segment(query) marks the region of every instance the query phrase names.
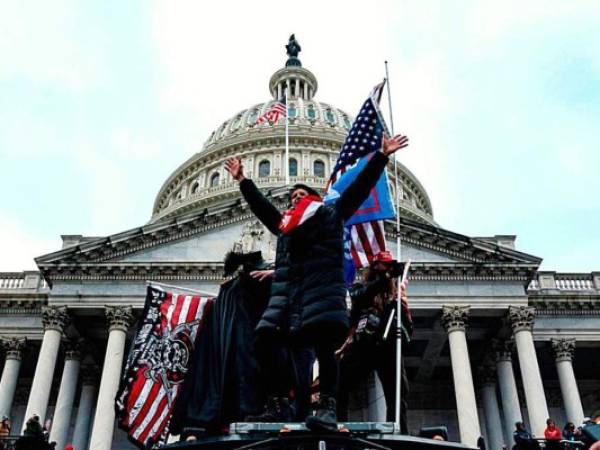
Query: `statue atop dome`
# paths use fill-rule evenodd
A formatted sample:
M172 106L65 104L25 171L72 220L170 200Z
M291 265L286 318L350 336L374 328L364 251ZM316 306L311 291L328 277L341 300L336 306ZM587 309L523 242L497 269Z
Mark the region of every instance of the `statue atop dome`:
M292 34L289 38L288 44L286 46L286 52L288 56L288 59L286 63L286 67L292 66L296 66L301 67L302 65L299 59L298 60L298 55L301 50L301 48L298 42L295 37L295 34Z

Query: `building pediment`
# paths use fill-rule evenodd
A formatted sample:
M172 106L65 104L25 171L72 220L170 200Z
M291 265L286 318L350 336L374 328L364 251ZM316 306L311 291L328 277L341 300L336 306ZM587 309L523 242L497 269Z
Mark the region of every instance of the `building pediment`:
M48 281L68 273L72 276L101 272L108 276L116 276L117 272L133 275L141 270L146 277L151 270L165 270L171 273L188 270L193 267L202 272L206 266L211 272L220 265L225 253L233 248L234 243L240 240L244 225L256 220L246 204L238 198L203 211L149 224L109 236L75 241L61 250L36 258L36 262ZM408 219L402 219L400 230L402 238L402 259L412 259L414 270L437 275L452 272L508 275L515 274L525 278L534 272L542 259L515 250L490 238L475 238L451 232L442 228ZM269 192L272 202L282 209L287 205L287 189L280 188ZM395 222L389 221L386 225L386 235L391 250L395 251L396 232Z

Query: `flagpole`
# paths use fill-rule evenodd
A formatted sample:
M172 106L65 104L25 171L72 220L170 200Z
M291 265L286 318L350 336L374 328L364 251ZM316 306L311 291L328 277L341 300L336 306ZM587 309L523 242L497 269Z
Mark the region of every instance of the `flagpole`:
M285 162L284 166L285 170L285 176L286 186L289 186L290 182L289 171L289 136L288 113L288 88L286 85L285 96Z
M397 290L396 312L397 330L396 337L397 341L396 362L396 381L395 418L395 430L400 433L401 392L401 366L402 344L402 313L400 292L402 281L399 276ZM400 187L397 166L397 158L394 154L394 172L396 200L396 241L397 253L396 258L399 263L401 260L400 218ZM394 135L394 129L392 105L388 64L387 59L385 62L385 68L387 84L387 90L389 106L390 124L392 135Z

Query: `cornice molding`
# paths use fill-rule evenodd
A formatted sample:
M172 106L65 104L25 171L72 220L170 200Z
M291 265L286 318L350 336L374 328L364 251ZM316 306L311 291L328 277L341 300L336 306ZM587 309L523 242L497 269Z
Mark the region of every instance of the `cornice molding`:
M206 273L206 265L219 263L145 263L135 264L110 261L138 252L188 238L230 225L255 219L245 203L238 200L213 208L211 212L206 211L159 222L107 237L84 243L35 259L47 280L112 279L139 279L149 275L171 279L214 280L220 277L220 273ZM411 277L416 280L456 281L471 280L502 280L527 282L533 275L538 265L537 259L528 255L508 250L435 227L408 219L401 219L402 242L465 260L457 263L413 263ZM288 204L288 189L273 189L268 195L276 206L282 209Z

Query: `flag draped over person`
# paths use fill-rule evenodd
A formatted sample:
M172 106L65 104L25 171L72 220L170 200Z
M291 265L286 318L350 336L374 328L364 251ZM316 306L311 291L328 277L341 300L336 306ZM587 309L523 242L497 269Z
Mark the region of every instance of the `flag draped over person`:
M362 106L341 148L338 158L326 187L327 192L326 203L335 201L359 174L373 154L381 148L384 133L390 135L380 110L379 104L386 80L376 86ZM367 267L374 255L386 249L383 220L394 217L394 208L389 190L386 171L384 172L371 192L369 197L346 223L345 238L346 243L345 264L346 280L349 284L353 282L356 268Z
M185 376L190 366L196 340L214 299L206 297L174 294L149 285L147 291L146 302L141 320L126 363L123 380L117 397L116 410L120 428L126 431L130 440L140 448L147 448L164 442L168 433L168 424Z

